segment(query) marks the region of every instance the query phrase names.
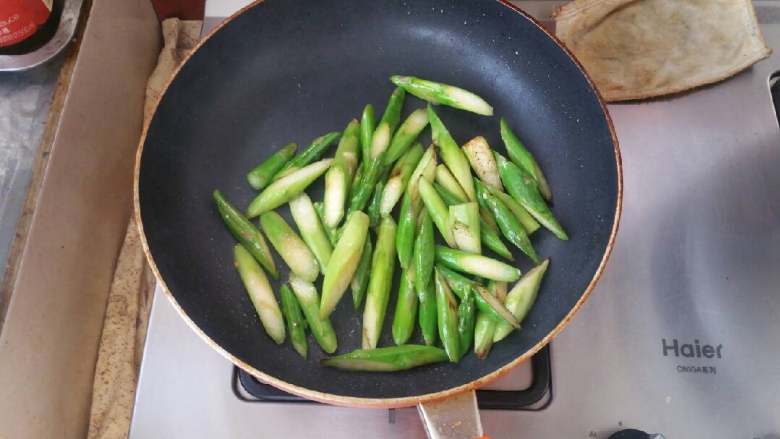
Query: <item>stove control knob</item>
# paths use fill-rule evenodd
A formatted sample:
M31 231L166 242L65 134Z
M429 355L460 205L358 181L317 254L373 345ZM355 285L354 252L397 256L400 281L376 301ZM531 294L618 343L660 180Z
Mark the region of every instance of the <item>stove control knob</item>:
M633 429L625 429L614 433L607 439L664 439L664 436L660 434L649 434L645 432L639 430Z

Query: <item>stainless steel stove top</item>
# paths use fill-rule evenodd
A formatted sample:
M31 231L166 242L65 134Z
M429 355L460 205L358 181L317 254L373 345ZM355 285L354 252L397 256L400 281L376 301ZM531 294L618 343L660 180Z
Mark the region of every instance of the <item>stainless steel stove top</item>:
M624 213L616 247L600 285L567 329L553 342L552 357L554 396L547 408L538 412L482 411L485 431L494 438L577 438L604 439L617 430L630 427L664 434L667 439L712 438L780 439L780 134L769 91L769 77L780 68L780 53L725 82L673 98L643 103L610 105L623 155L625 179ZM130 438L134 439L166 437L209 438L316 437L328 432L328 437L425 437L416 410L361 410L312 405L251 404L238 401L230 388L232 365L212 350L193 333L158 291L155 301L142 369ZM780 48L780 1L756 1L759 19L770 47ZM516 2L537 17L546 17L557 2ZM527 385L531 373L526 367L510 377L509 389Z

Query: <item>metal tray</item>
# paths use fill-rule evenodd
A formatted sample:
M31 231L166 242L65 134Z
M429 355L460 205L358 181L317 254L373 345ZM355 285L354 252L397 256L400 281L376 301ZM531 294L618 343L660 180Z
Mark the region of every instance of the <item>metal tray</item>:
M46 62L55 56L64 49L73 37L81 10L83 0L64 0L61 15L57 29L51 39L39 48L31 52L21 54L7 55L0 55L0 71L20 71L30 69Z

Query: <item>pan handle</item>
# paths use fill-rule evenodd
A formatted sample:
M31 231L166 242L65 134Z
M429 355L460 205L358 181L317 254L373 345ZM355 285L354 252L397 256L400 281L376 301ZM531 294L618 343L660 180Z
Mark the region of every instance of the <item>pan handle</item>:
M431 402L422 403L417 406L427 434L429 439L472 439L484 437L475 391L471 390L453 397Z

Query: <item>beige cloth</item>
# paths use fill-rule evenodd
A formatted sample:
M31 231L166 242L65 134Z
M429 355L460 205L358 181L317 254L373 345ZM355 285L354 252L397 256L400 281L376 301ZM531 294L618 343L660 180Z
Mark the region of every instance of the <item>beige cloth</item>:
M577 57L590 75L603 97L608 101L617 101L639 99L675 93L728 78L770 54L757 23L751 0L576 0L555 11L556 34Z
M88 435L88 439L120 439L128 436L142 351L145 339L151 301L155 283L153 275L146 262L135 220L130 218L123 245L118 258L108 300L93 384L93 394ZM167 81L189 51L198 43L201 27L201 21L181 21L177 19L167 19L162 24L164 46L159 56L158 64L148 80L144 113L145 120L150 117Z

